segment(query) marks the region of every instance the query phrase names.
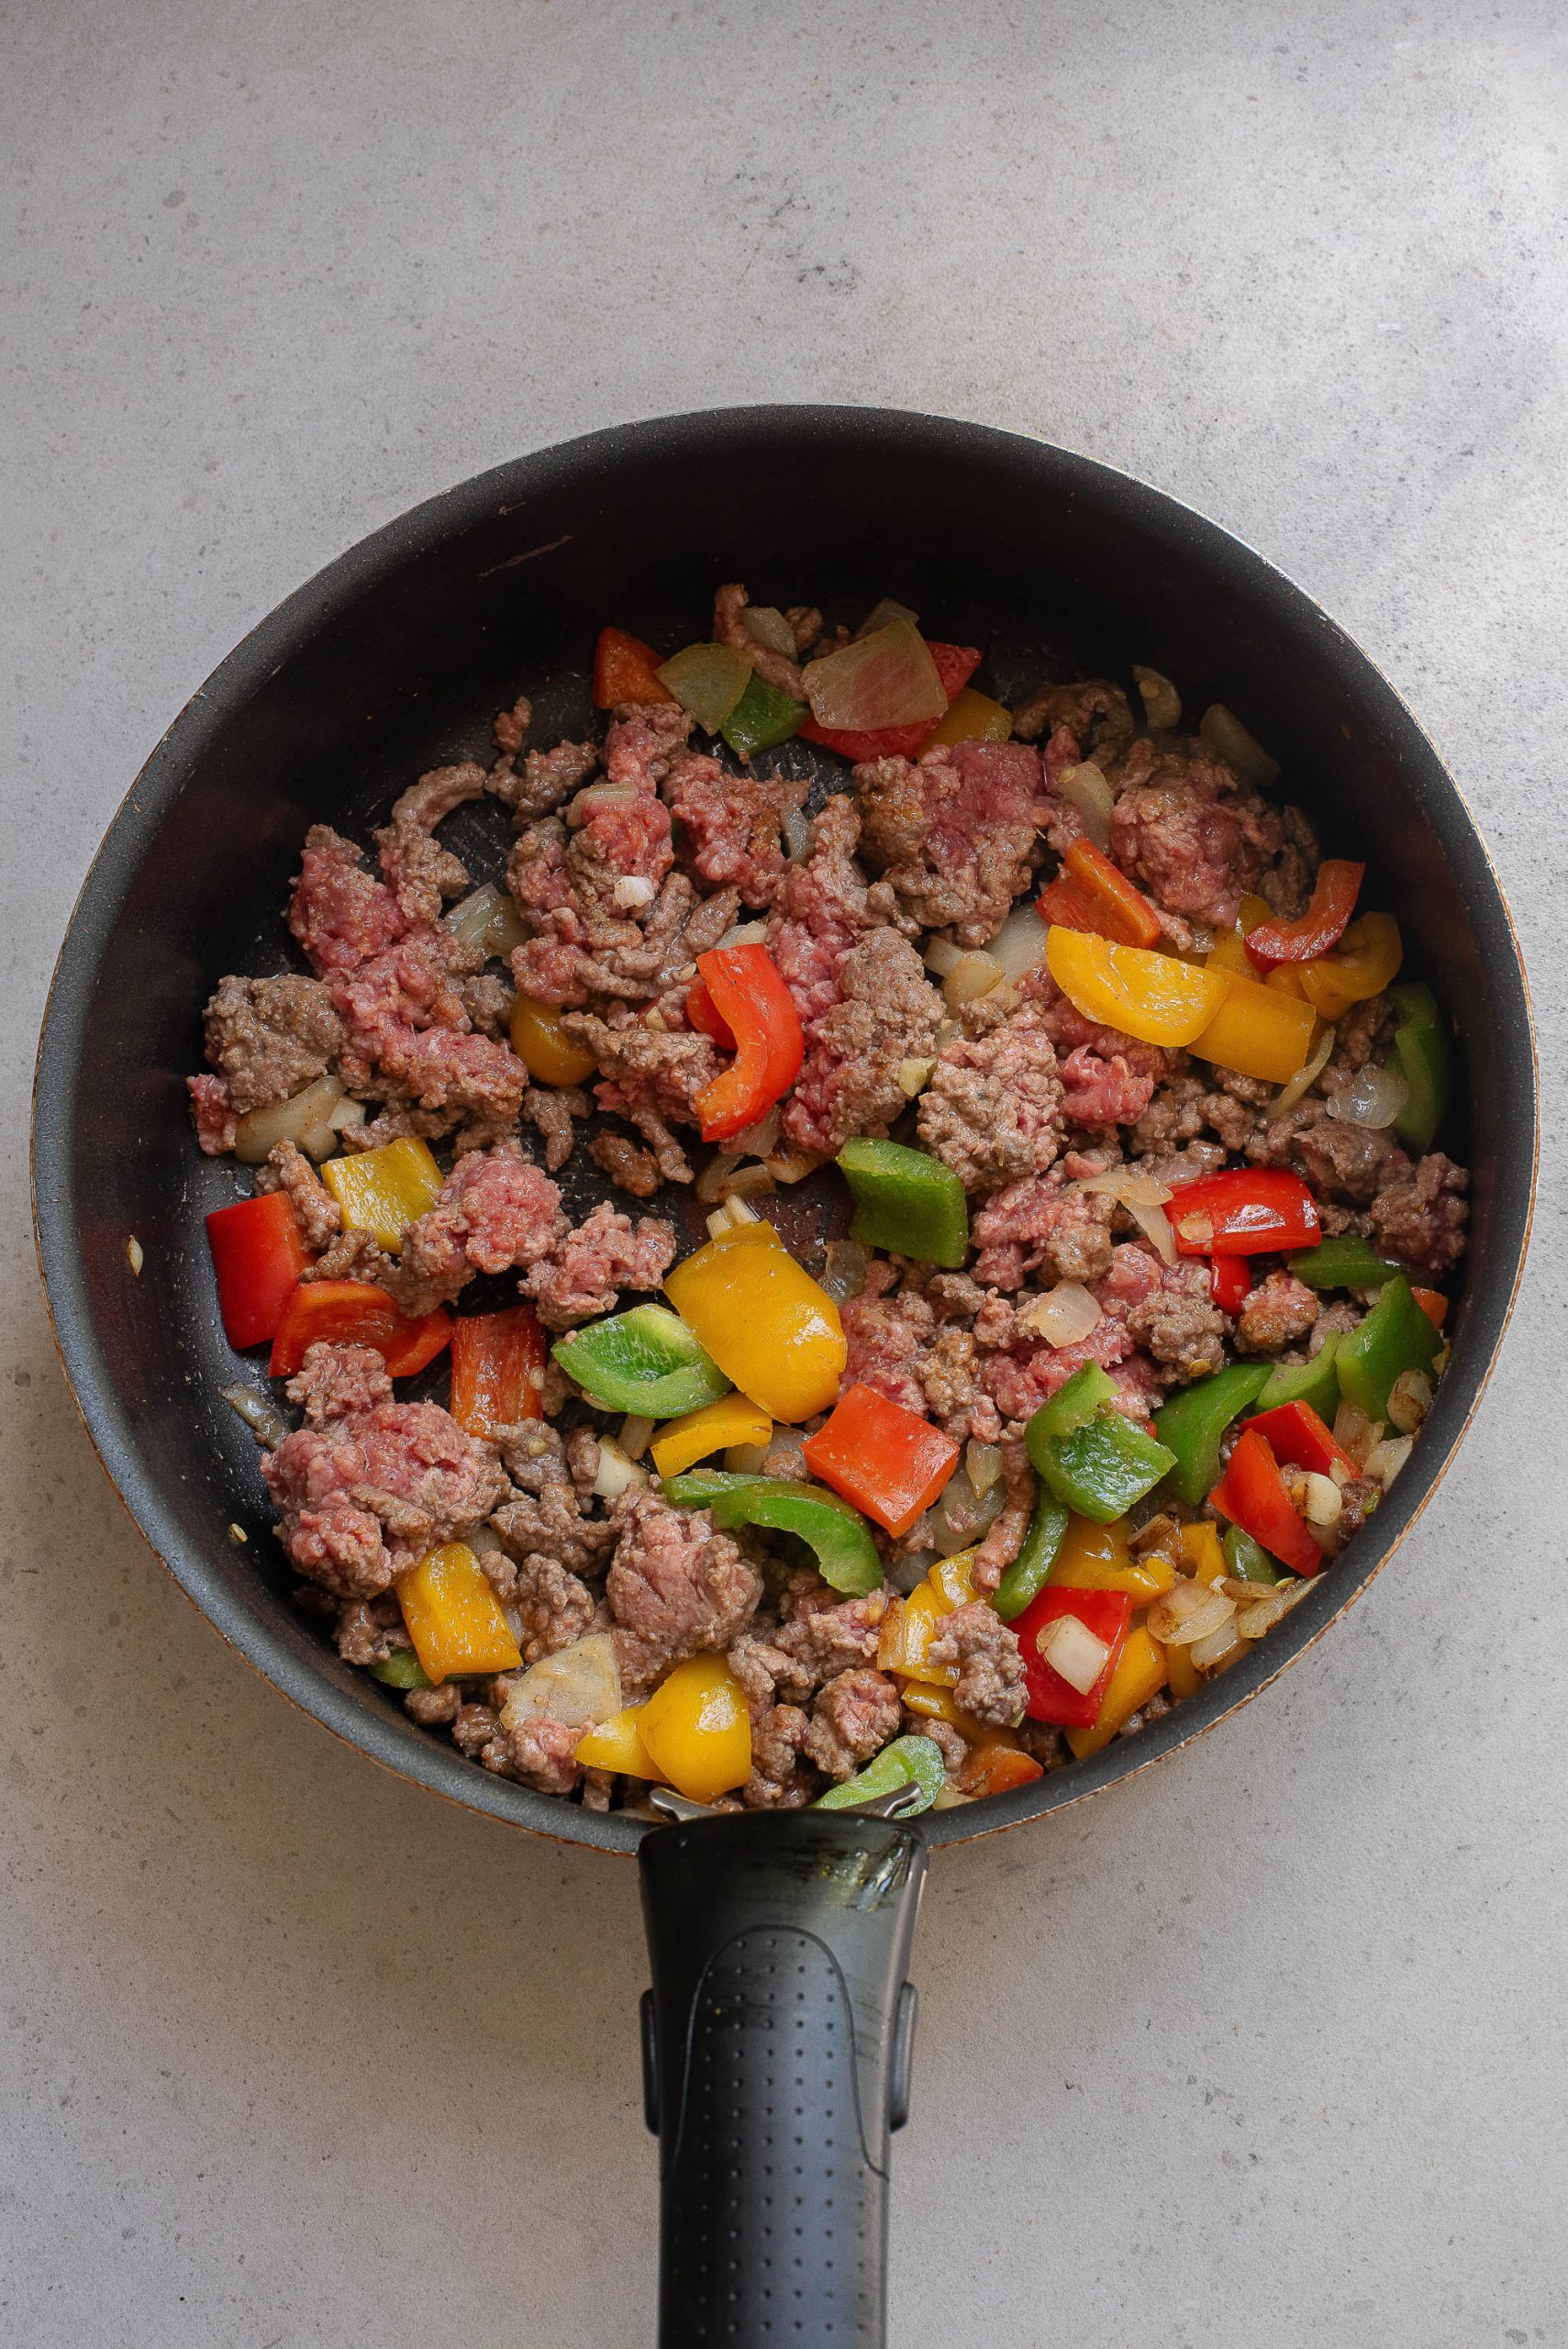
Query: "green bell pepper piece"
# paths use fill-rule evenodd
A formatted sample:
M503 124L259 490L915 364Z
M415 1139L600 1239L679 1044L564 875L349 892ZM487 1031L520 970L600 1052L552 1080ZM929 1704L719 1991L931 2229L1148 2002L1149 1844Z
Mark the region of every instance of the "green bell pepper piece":
M554 1357L594 1403L606 1409L659 1419L679 1416L717 1400L732 1386L678 1316L666 1308L650 1302L571 1332L551 1346Z
M1168 1479L1173 1493L1191 1507L1199 1507L1219 1476L1219 1444L1228 1427L1250 1405L1255 1403L1271 1377L1270 1366L1264 1363L1238 1364L1177 1390L1160 1408L1154 1419L1160 1441L1172 1452L1175 1464Z
M947 1268L962 1267L969 1246L968 1206L962 1184L957 1174L926 1152L887 1141L856 1138L846 1143L836 1161L848 1182L856 1207L850 1237L865 1244Z
M1452 1055L1449 1035L1437 1000L1429 986L1411 983L1389 990L1397 1015L1393 1052L1408 1088L1406 1103L1394 1120L1394 1134L1416 1157L1429 1150L1447 1112L1452 1093Z
M414 1651L410 1648L397 1651L386 1658L372 1664L368 1668L372 1675L384 1685L401 1691L432 1687Z
M1386 1419L1389 1391L1396 1379L1405 1370L1428 1370L1442 1345L1440 1334L1415 1299L1407 1280L1401 1273L1386 1283L1377 1302L1359 1326L1342 1338L1337 1355L1338 1380L1345 1398L1374 1420Z
M1059 1502L1097 1522L1111 1522L1148 1493L1175 1464L1175 1454L1151 1438L1111 1405L1116 1386L1101 1366L1088 1363L1031 1417L1025 1432L1029 1460Z
M1305 1364L1279 1364L1271 1373L1253 1407L1258 1412L1296 1400L1307 1403L1330 1427L1340 1401L1340 1386L1336 1364L1341 1332L1331 1332L1318 1353Z
M909 1783L918 1787L923 1798L919 1809L929 1809L945 1786L945 1763L940 1750L933 1741L915 1733L897 1737L855 1776L819 1797L813 1808L848 1809Z
M1021 1613L1043 1587L1059 1552L1069 1521L1070 1510L1037 1478L1036 1503L1029 1531L1017 1557L1005 1571L992 1601L997 1614L1007 1622Z
M1397 1265L1379 1256L1366 1239L1353 1232L1325 1239L1314 1249L1291 1255L1287 1261L1290 1273L1314 1289L1343 1288L1356 1290L1380 1289L1399 1269Z
M720 729L724 740L738 756L747 761L793 737L808 713L808 706L792 698L754 674Z
M1231 1577L1262 1585L1276 1585L1284 1578L1283 1571L1257 1541L1239 1527L1232 1525L1227 1529L1222 1538L1222 1548Z
M883 1565L866 1520L845 1501L825 1489L787 1479L747 1475L716 1470L697 1470L663 1479L662 1492L675 1506L710 1508L715 1524L728 1531L745 1525L786 1531L803 1541L813 1553L822 1577L832 1588L853 1597L866 1595L881 1586Z

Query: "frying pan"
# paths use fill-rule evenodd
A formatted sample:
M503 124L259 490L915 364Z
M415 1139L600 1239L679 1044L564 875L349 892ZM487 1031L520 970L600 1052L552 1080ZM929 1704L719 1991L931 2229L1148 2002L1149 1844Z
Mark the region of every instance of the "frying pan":
M661 2342L881 2342L889 2136L906 2110L914 2016L906 1956L929 1848L1032 1820L1142 1768L1253 1698L1357 1597L1418 1514L1475 1409L1518 1283L1534 1178L1537 1087L1527 993L1507 910L1481 841L1430 744L1369 660L1310 600L1249 549L1164 496L1083 457L999 432L909 413L776 406L684 416L601 432L504 465L428 501L349 551L261 623L194 696L139 774L89 872L57 966L39 1052L33 1141L39 1256L66 1371L106 1471L183 1588L239 1652L324 1726L414 1782L517 1826L639 1859L653 1981L642 2015L647 2115L662 2143ZM201 1063L200 1008L220 974L284 966L282 910L306 826L323 819L362 840L401 786L426 766L486 751L489 714L528 691L542 743L589 722L586 662L598 627L612 619L669 649L706 632L706 596L731 578L765 601L811 600L851 618L892 593L950 640L985 646L993 694L1146 662L1177 679L1190 710L1223 698L1275 752L1329 842L1369 858L1404 927L1409 968L1430 978L1457 1022L1465 1102L1453 1150L1474 1168L1471 1251L1452 1329L1452 1359L1411 1463L1371 1524L1246 1661L1140 1732L1021 1790L918 1822L814 1812L658 1821L580 1809L491 1776L412 1722L380 1686L345 1664L291 1606L248 1433L218 1395L237 1374L217 1317L201 1216L234 1193L232 1172L196 1154L182 1080ZM787 1196L785 1236L808 1254L826 1236L830 1182ZM481 874L499 868L500 818L471 809L447 833ZM595 1197L592 1170L567 1196L579 1216Z

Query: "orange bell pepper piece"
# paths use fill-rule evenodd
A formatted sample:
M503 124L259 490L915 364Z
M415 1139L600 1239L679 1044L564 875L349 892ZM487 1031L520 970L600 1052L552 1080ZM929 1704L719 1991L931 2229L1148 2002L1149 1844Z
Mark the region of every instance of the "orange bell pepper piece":
M426 1676L435 1685L448 1677L514 1670L521 1664L522 1657L499 1603L473 1551L464 1543L453 1542L428 1553L417 1565L395 1576L395 1586L406 1630Z
M308 1346L321 1341L365 1345L381 1353L392 1377L410 1376L427 1366L448 1343L451 1327L450 1317L440 1308L418 1319L402 1314L388 1293L373 1284L346 1281L303 1282L296 1289L273 1340L268 1368L272 1377L288 1376L301 1369Z
M751 1768L751 1719L744 1691L721 1656L705 1653L679 1664L639 1710L637 1727L655 1772L693 1801L706 1802L744 1784Z
M1043 1765L1020 1748L994 1738L974 1748L960 1773L960 1790L977 1798L1002 1793L1030 1783L1044 1776Z
M596 643L593 676L593 697L595 707L609 708L623 703L647 704L673 702L676 697L658 677L659 655L647 644L617 628L608 627L602 629Z
M1402 941L1396 922L1390 914L1376 912L1364 915L1347 928L1335 952L1296 965L1307 998L1325 1020L1337 1020L1351 1006L1381 993L1396 975L1403 959Z
M765 947L755 943L713 950L697 956L697 973L716 1014L733 1037L736 1056L695 1098L702 1139L708 1141L728 1140L757 1122L796 1080L804 1060L804 1034L794 998Z
M925 740L923 751L968 740L1003 740L1011 738L1013 715L1003 706L970 686L965 686L952 698L946 715Z
M1155 947L1162 934L1158 917L1149 900L1093 841L1082 837L1069 845L1062 861L1067 875L1101 918L1104 935L1137 948Z
M467 1433L488 1442L503 1428L542 1416L542 1387L546 1356L544 1333L531 1307L519 1306L490 1314L460 1317L451 1327L451 1415Z
M856 1384L843 1396L824 1426L805 1440L803 1453L811 1471L897 1539L907 1531L923 1511L937 1499L957 1465L960 1449L955 1440L928 1420L866 1385Z
M1246 937L1246 952L1259 970L1266 972L1277 964L1299 963L1322 955L1337 943L1346 930L1364 877L1364 863L1338 859L1326 859L1319 864L1308 908L1296 921L1284 922L1272 916L1251 928Z
M1411 1292L1414 1300L1440 1331L1445 1321L1450 1301L1445 1294L1427 1287L1413 1286Z

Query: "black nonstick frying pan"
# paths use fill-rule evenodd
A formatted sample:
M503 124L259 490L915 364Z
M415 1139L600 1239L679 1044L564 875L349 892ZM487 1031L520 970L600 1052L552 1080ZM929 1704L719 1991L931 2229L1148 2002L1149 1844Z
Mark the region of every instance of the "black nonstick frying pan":
M1314 604L1253 552L1171 500L1086 459L999 432L912 414L805 406L695 414L602 432L507 464L434 498L345 554L253 631L194 697L138 777L87 877L56 971L38 1063L33 1171L39 1254L65 1366L104 1465L179 1584L244 1657L331 1731L420 1785L517 1826L639 1859L654 1981L643 2013L647 2113L661 2140L662 2217L661 2343L882 2342L888 2133L904 2116L915 2011L906 1965L928 1848L1035 1820L1157 1759L1256 1695L1362 1590L1419 1512L1477 1406L1519 1278L1535 1174L1536 1086L1528 995L1507 907L1480 838L1429 741L1371 662ZM200 1063L202 1004L221 973L281 967L285 891L306 825L322 819L361 838L420 769L485 749L490 714L527 690L543 743L587 723L590 649L607 620L671 649L706 632L706 596L730 578L764 601L810 600L853 620L884 593L913 606L942 637L987 648L986 689L1006 698L1039 682L1150 663L1176 679L1190 709L1222 698L1271 749L1331 847L1369 859L1405 930L1409 968L1429 977L1457 1021L1469 1125L1452 1147L1474 1168L1472 1244L1449 1370L1410 1464L1372 1523L1247 1660L1141 1732L1017 1792L919 1821L810 1812L674 1821L586 1811L489 1776L408 1720L393 1696L345 1664L291 1606L248 1433L218 1396L236 1373L218 1323L201 1215L235 1193L232 1172L196 1154L183 1082ZM469 810L453 842L482 875L500 867L501 818ZM800 1245L821 1240L831 1183L790 1203Z

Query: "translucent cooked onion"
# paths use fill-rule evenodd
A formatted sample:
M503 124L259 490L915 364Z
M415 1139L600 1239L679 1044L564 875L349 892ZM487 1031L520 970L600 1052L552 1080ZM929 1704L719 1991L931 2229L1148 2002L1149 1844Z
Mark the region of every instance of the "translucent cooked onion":
M1008 980L1018 981L1045 960L1048 929L1032 905L1027 904L1015 908L984 948Z
M931 1537L939 1556L955 1556L977 1542L1001 1510L1006 1491L998 1483L982 1497L975 1492L964 1466L961 1466L951 1478L930 1513Z
M775 1105L763 1118L734 1138L734 1148L740 1157L766 1158L775 1150L778 1142L781 1116L779 1108Z
M625 909L640 909L651 904L657 895L657 887L651 878L635 874L617 877L612 888L615 904Z
M220 1390L222 1397L234 1410L265 1448L274 1450L291 1431L291 1423L270 1393L236 1383Z
M1108 850L1114 798L1109 783L1097 766L1086 762L1069 766L1062 775L1058 788L1062 797L1074 807L1082 819L1085 835L1102 851Z
M465 947L477 948L484 944L488 927L507 903L501 891L493 884L484 884L450 908L442 918L442 926Z
M654 1421L644 1415L628 1415L623 1420L617 1441L619 1448L628 1461L639 1461L647 1449L653 1432Z
M918 623L918 614L894 598L883 597L875 604L856 632L857 638L862 639L892 622L902 620L917 627Z
M791 661L797 658L797 649L793 629L784 613L776 607L748 605L742 608L740 618L747 633L753 641Z
M962 955L943 982L944 998L950 1008L955 1009L988 995L1004 982L1005 974L1000 964L988 952L978 950Z
M1327 1529L1338 1523L1343 1508L1342 1495L1340 1488L1329 1475L1316 1472L1306 1472L1304 1493L1304 1513L1310 1526Z
M1233 1617L1206 1637L1191 1643L1189 1651L1193 1664L1200 1670L1214 1669L1229 1661L1241 1649L1242 1642Z
M640 796L632 785L598 783L587 786L575 794L565 808L565 819L569 829L579 829L595 808L631 805Z
M725 1180L740 1164L740 1152L731 1151L716 1152L698 1175L694 1186L694 1194L697 1201L706 1207L718 1205L724 1197L723 1186Z
M1085 1193L1104 1195L1119 1200L1129 1208L1140 1206L1162 1207L1174 1196L1170 1186L1138 1166L1120 1164L1106 1169L1104 1173L1079 1179L1073 1187Z
M239 1119L236 1130L235 1155L243 1164L263 1164L274 1146L285 1140L296 1142L329 1116L342 1097L344 1088L335 1077L323 1076L285 1102L261 1107Z
M869 1252L862 1242L846 1239L828 1241L825 1253L825 1264L818 1286L835 1301L842 1301L859 1295L863 1290L869 1262Z
M599 1440L599 1457L597 1470L590 1490L595 1496L604 1499L613 1499L632 1486L645 1486L649 1481L647 1472L631 1460L614 1439L602 1436Z
M1263 1637L1304 1598L1310 1586L1310 1579L1293 1579L1252 1598L1240 1609L1236 1620L1236 1629L1242 1638L1251 1641Z
M1200 723L1199 733L1219 757L1250 780L1265 788L1275 783L1281 771L1279 765L1226 706L1217 703L1207 709Z
M1363 1463L1383 1434L1383 1422L1373 1422L1360 1408L1343 1399L1338 1408L1332 1430L1334 1440L1358 1465Z
M927 944L924 954L925 965L940 979L944 980L957 969L964 959L964 951L950 941L934 937Z
M765 944L767 930L765 922L752 919L735 924L717 941L716 952L741 945Z
M1111 1652L1076 1616L1064 1615L1056 1619L1041 1634L1038 1643L1040 1654L1078 1694L1086 1696L1099 1679Z
M1283 1086L1264 1112L1265 1121L1275 1119L1296 1106L1315 1082L1330 1057L1336 1039L1336 1029L1331 1025L1323 1028L1317 1042L1301 1068Z
M1165 1209L1162 1207L1129 1201L1129 1211L1162 1262L1169 1266L1173 1266L1177 1261L1174 1237Z
M526 941L530 933L513 902L507 897L484 930L483 942L487 955L505 960Z
M1395 1381L1388 1396L1387 1413L1389 1422L1402 1435L1412 1435L1418 1429L1430 1408L1433 1390L1430 1378L1421 1370L1406 1370Z
M1042 1338L1056 1348L1079 1343L1092 1332L1103 1317L1101 1306L1085 1286L1073 1280L1059 1281L1051 1290L1034 1299L1017 1315L1018 1325Z
M744 1163L723 1179L721 1194L722 1199L733 1201L771 1195L775 1190L775 1178L767 1164L754 1162Z
M767 1442L758 1443L732 1446L724 1453L724 1467L730 1473L748 1475L759 1475L763 1474L770 1446Z
M1145 722L1153 729L1172 729L1180 725L1182 707L1179 693L1170 679L1155 669L1134 663L1131 671L1143 705Z
M900 1062L895 1074L900 1090L906 1099L914 1099L925 1089L938 1063L934 1057L909 1057Z
M1330 1117L1373 1129L1390 1128L1409 1097L1407 1079L1396 1071L1369 1062L1347 1083L1326 1098Z
M806 857L809 847L809 823L802 809L791 807L784 810L780 818L781 830L784 841L787 858L790 863L798 863Z
M929 652L912 620L901 617L878 627L869 634L809 664L803 673L805 688L817 723L828 728L871 730L942 717L948 698Z
M971 1439L965 1446L964 1464L972 1486L978 1496L986 1494L1003 1476L1003 1455L999 1445L985 1443Z
M744 1224L762 1220L741 1197L727 1194L722 1204L706 1218L706 1224L710 1238L718 1239L725 1232Z
M613 1635L596 1631L533 1665L513 1683L503 1710L503 1726L512 1731L531 1720L547 1718L586 1730L610 1719L622 1709L623 1698Z
M735 648L710 641L688 646L658 667L658 678L709 734L716 734L741 699L754 673L746 653Z
M1407 1435L1385 1440L1372 1449L1363 1464L1363 1474L1376 1482L1386 1491L1409 1458L1414 1447L1413 1436Z
M768 1155L765 1163L777 1183L792 1186L806 1178L827 1162L821 1153L796 1151Z
M902 1596L908 1596L924 1581L930 1568L937 1561L937 1553L933 1549L925 1548L888 1563L884 1568L885 1580Z
M1235 1612L1235 1602L1217 1588L1180 1578L1168 1592L1162 1593L1151 1608L1146 1621L1151 1636L1166 1645L1189 1645L1203 1640L1230 1621Z

